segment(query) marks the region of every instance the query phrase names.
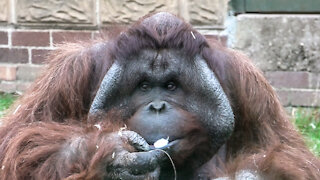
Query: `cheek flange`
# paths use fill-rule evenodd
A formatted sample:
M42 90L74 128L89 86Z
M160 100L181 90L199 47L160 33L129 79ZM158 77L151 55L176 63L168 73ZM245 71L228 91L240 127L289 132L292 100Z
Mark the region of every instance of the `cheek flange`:
M121 66L115 61L106 74L103 80L91 105L89 112L89 114L94 114L103 109L107 111L108 110L109 110L112 104L111 100L114 99L113 95L115 94L119 86L119 82L121 78L123 70Z
M214 146L218 148L224 144L233 132L234 126L234 115L229 101L213 71L210 69L205 61L202 57L198 55L195 60L195 66L196 72L198 76L197 80L199 84L199 91L203 97L201 98L205 101L206 107L202 108L197 107L195 113L200 115L202 120L204 124L208 129Z

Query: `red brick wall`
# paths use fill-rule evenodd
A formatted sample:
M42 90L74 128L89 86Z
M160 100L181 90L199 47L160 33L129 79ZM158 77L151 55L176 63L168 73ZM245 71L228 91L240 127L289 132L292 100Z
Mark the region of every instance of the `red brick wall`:
M0 91L9 92L23 92L37 76L41 73L46 55L51 51L55 49L55 45L65 42L80 41L84 41L92 39L93 35L97 31L79 31L57 30L0 30Z
M94 32L88 31L74 31L42 30L33 30L1 31L0 29L0 63L17 63L40 64L44 63L42 57L50 51L54 49L54 45L68 41L90 40L92 37Z

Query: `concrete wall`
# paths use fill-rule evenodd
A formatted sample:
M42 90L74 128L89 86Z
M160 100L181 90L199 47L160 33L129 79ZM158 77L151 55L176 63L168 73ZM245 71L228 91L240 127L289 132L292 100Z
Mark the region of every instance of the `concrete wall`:
M320 15L311 15L293 14L289 15L283 14L243 14L233 18L233 29L231 46L245 52L254 62L260 68L264 71L266 76L278 92L283 104L287 106L320 106L320 30Z

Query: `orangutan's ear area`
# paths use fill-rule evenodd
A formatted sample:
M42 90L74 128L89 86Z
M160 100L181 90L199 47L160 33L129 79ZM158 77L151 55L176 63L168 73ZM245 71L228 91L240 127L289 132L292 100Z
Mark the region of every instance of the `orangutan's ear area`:
M169 13L161 12L146 16L115 37L88 45L66 44L51 54L47 71L34 84L30 90L19 100L20 108L13 114L8 116L5 123L0 130L0 163L3 167L0 175L0 179L117 179L128 180L157 179L161 180L174 179L184 180L193 179L209 179L226 180L234 178L240 180L250 177L252 179L320 179L320 162L305 146L302 138L288 119L274 91L258 69L241 53L228 49L213 41L208 42L204 37L181 19Z

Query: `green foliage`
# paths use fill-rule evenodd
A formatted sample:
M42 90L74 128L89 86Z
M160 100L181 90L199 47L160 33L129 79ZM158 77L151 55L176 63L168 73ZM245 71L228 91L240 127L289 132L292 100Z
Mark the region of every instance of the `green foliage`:
M318 156L320 156L320 108L295 108L292 110L292 114L294 118L294 122L296 126L300 131L305 138L307 144L311 150L313 152Z
M292 111L293 121L304 137L305 137L307 144L311 150L313 152L318 156L320 156L320 108L292 108ZM4 116L4 111L12 104L17 97L16 95L0 93L0 117Z

